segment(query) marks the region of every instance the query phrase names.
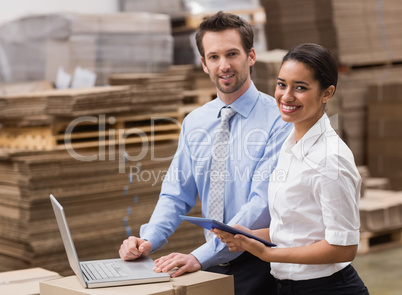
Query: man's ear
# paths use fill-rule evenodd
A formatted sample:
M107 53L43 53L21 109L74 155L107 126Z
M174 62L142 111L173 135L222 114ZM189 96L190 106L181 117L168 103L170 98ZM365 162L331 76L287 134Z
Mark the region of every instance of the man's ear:
M256 53L254 48L251 48L251 49L248 55L249 65L251 67L255 64L256 60Z
M204 61L204 59L205 58L201 57L201 61L203 69L203 70L206 74L210 74L209 73L208 69Z

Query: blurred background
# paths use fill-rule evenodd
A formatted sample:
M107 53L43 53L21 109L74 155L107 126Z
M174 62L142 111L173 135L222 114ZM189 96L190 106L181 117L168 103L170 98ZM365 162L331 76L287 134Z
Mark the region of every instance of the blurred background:
M335 54L339 65L339 82L335 96L326 108L335 129L352 150L363 179L360 208L361 222L361 236L358 256L353 263L372 294L399 294L402 287L402 236L402 116L402 2L398 0L214 0L90 0L82 1L20 0L0 2L0 271L41 267L66 275L71 274L48 197L52 192L64 206L79 256L82 260L117 257L120 244L127 235L137 235L140 225L147 222L157 201L161 183L176 149L182 120L189 112L216 97L215 88L200 66L199 55L194 42L195 30L204 17L220 10L235 13L249 21L254 30L257 61L253 71L253 81L260 91L273 95L281 60L286 51L299 43L312 42L325 46ZM203 242L202 229L183 223L162 250L152 254L155 259L173 251L188 253ZM191 215L200 215L200 206L198 202Z

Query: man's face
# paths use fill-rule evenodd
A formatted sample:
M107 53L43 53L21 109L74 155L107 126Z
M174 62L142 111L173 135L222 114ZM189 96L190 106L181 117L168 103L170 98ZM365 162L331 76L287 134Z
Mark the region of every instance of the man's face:
M250 68L255 62L255 52L253 48L248 55L245 51L244 51L239 33L234 28L219 32L206 32L203 38L203 45L205 54L205 58L201 57L204 72L208 74L220 93L220 95L236 99L248 89L251 83L250 72Z

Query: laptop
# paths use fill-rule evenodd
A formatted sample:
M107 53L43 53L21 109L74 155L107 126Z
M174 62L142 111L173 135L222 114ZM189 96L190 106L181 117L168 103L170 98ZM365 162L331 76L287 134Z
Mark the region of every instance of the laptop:
M154 261L148 257L141 257L133 261L124 261L119 258L113 259L107 259L87 261L79 261L64 212L63 208L51 193L50 198L60 232L69 262L70 266L82 284L86 288L92 288L118 286L127 285L170 281L170 275L166 273L157 273L153 271Z

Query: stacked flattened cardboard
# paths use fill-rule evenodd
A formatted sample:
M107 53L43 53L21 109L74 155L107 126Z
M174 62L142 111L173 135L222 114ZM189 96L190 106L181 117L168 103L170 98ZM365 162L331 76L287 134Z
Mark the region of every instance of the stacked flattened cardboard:
M157 112L160 108L166 111L177 111L183 103L184 97L184 90L191 88L194 80L192 73L195 68L191 65L184 65L180 66L170 66L165 72L161 73L137 74L133 73L109 75L109 84L114 85L130 85L132 94L131 105L136 106L131 110L134 111L142 112L141 107Z
M97 85L106 85L108 75L112 73L137 72L161 72L172 64L173 48L173 40L171 33L170 17L162 14L136 13L126 13L124 14L94 15L76 14L55 14L31 16L7 23L0 27L0 48L3 53L0 74L0 81L11 82L38 80L46 79L55 83L59 67L72 76L77 66L89 70L97 74Z
M402 148L402 120L401 116L402 106L402 80L397 83L390 83L387 78L387 83L382 85L372 85L367 93L368 99L368 113L367 117L368 143L368 165L372 174L376 176L386 177L390 179L394 189L402 189L402 157L400 152Z
M49 93L44 93L47 104L46 112L51 115L60 116L65 116L74 117L86 115L126 112L130 110L131 106L130 102L132 95L129 87L94 87L92 88L82 88L74 89L56 90Z
M70 272L48 196L52 192L65 208L79 256L83 260L118 256L118 250L123 239L130 234L138 235L140 225L148 221L159 196L160 186L177 147L177 141L181 126L178 111L171 112L183 98L183 87L187 82L184 75L176 75L174 82L166 83L166 88L162 87L161 76L151 77L144 75L149 86L146 93L138 90L142 88L132 85L46 91L20 95L20 109L10 117L3 116L1 121L4 125L0 130L0 220L0 267L2 271L38 266L65 274ZM160 252L155 253L154 258L174 251L189 252L204 242L202 229L185 223L169 240L169 244ZM48 116L49 122L38 125L24 111L28 102L37 115ZM25 126L14 125L23 115L27 117ZM149 108L149 104L159 104L158 112ZM200 214L198 203L192 214ZM164 92L171 98L171 102L163 99ZM26 100L28 96L47 99ZM152 92L153 78L157 87ZM18 96L14 96L13 101L18 105ZM34 107L36 101L41 107ZM172 99L174 91L177 97Z
M145 75L131 74L116 74L110 76L109 81L110 85L129 85L132 87L133 97L132 103L138 106L146 104L149 109L158 109L162 104L164 109L167 107L165 101L169 100L169 105L179 112L181 120L191 111L216 97L216 89L209 77L201 68L193 65L176 65L170 67L167 71L161 74L149 74ZM180 98L177 94L173 89L178 83L183 90ZM150 93L155 94L155 99L150 100L148 97ZM178 98L182 99L175 105L174 103Z
M308 42L319 43L334 52L337 56L340 64L353 66L383 63L392 60L402 60L402 33L400 29L402 22L400 15L402 11L402 3L397 0L382 1L380 6L377 0L359 0L355 1L341 0L326 0L322 1L310 0L305 1L289 0L261 0L261 4L265 7L267 15L266 30L269 48L274 49L279 48L288 50L297 44Z
M180 128L181 114L177 111L184 101L184 91L191 83L191 75L192 66L171 66L167 72L156 74L124 74L111 76L110 82L121 86L98 87L88 88L40 91L15 95L6 95L0 98L0 103L3 107L0 113L0 118L4 125L0 133L0 147L7 148L46 149L64 148L64 143L69 140L77 147L86 147L97 146L100 139L109 144L114 144L123 141L127 143L138 143L144 140L165 140L177 138Z
M361 253L365 253L376 250L396 246L401 246L402 241L401 237L402 233L402 192L389 190L375 189L366 189L365 196L360 202L359 207L360 212L361 228L359 251Z
M48 124L50 121L49 115L45 114L46 104L46 99L40 96L34 97L25 95L28 93L41 92L53 89L53 85L47 81L34 81L34 82L3 84L0 85L0 124L4 124L4 120L9 122L15 120L13 124L21 126L33 124L39 125L42 124ZM36 123L32 123L33 120Z
M158 198L161 182L166 173L177 146L175 140L147 146L125 146L124 151L129 159L126 163L121 146L119 150L110 148L105 151L96 148L46 152L10 152L0 162L1 183L0 188L0 217L2 225L0 232L0 263L2 271L37 266L63 273L69 273L70 271L49 200L49 194L53 192L65 209L80 259L89 259L118 257L118 250L123 239L129 234L138 234L140 225L148 221ZM186 225L172 237L172 245L166 248L164 253L171 251L188 251L195 247L195 241L202 239L202 232Z
M275 49L277 50L273 50L264 52L257 54L256 60L255 64L253 68L252 77L254 83L258 90L270 95L274 97L274 94L277 82L277 79L282 61L283 57L288 52L285 50Z
M380 85L384 83L402 83L402 65L394 65L392 66L384 66L366 67L353 69L340 73L336 95L339 105L340 115L340 126L343 138L354 153L356 163L360 165L367 164L368 157L367 152L367 135L369 131L366 125L367 115L367 107L370 96L378 94L376 92L372 93L372 90L369 90L370 85ZM374 175L376 171L369 171Z

